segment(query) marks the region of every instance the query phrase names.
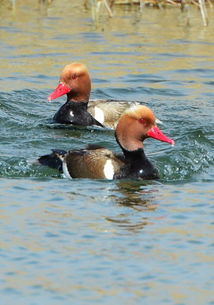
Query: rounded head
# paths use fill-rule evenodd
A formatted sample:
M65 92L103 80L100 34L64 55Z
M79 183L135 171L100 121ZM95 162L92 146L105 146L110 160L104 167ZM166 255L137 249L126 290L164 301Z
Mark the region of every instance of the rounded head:
M150 125L154 125L155 123L155 116L152 110L148 107L144 105L135 105L129 108L124 111L123 115L126 115L130 118L132 118L136 120L141 120L141 123L147 124L148 126Z
M128 108L121 116L115 131L117 139L122 148L131 151L136 150L143 147L143 142L146 138L151 137L157 140L169 143L174 145L174 141L165 136L155 124L155 116L153 112L149 107L142 105L135 105L135 106Z
M76 62L73 62L73 63L66 65L63 69L60 75L60 81L65 83L68 85L74 79L78 77L84 76L86 73L88 76L88 72L86 67L84 64Z
M65 94L67 94L68 98L68 100L77 101L81 101L88 102L90 96L91 88L91 82L89 74L87 69L85 65L81 63L75 62L70 64L69 64L64 67L60 75L59 85L55 88L54 92L50 95L49 94L48 100L52 100L61 96Z

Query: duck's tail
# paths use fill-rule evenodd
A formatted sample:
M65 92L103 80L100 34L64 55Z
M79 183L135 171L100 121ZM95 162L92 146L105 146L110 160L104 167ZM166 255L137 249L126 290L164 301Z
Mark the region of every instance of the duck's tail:
M61 173L62 171L62 160L64 156L67 152L63 150L58 150L53 149L51 154L45 155L38 158L38 162L43 165L51 168L58 169Z

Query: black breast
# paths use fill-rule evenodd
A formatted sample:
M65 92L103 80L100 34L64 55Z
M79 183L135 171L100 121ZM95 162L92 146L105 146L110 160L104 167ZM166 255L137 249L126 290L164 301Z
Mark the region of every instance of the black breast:
M124 165L121 169L119 173L115 176L116 180L118 177L119 179L124 178L140 178L146 180L155 179L159 179L159 173L158 171L151 162L146 156L144 150L140 148L140 149L133 151L129 151L125 150L121 147L123 151L125 159L124 161Z
M86 126L97 125L103 127L103 125L96 120L92 116L87 110L87 102L79 102L67 101L64 105L60 107L60 108L54 116L53 120L58 123L65 124L71 124L81 126Z

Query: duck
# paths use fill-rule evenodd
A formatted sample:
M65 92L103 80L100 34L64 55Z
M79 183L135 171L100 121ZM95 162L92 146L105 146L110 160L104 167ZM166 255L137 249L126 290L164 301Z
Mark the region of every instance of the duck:
M138 105L139 102L120 100L116 101L111 99L107 100L90 100L91 86L91 79L87 68L84 64L77 62L73 62L73 63L66 65L63 69L60 75L59 83L53 92L48 96L48 100L51 101L63 95L67 94L67 100L54 115L53 120L55 123L66 124L70 124L80 126L96 126L114 129L116 128L118 121L122 113L128 108L133 105Z
M65 177L70 178L108 179L107 180L128 178L149 180L150 179L159 179L159 173L157 169L147 157L144 151L143 143L145 139L150 137L155 139L161 141L174 145L175 143L172 139L168 138L157 126L155 122L155 116L152 110L146 106L142 105L135 105L125 110L121 116L115 130L115 138L122 151L122 154L117 154L106 148L96 145L90 145L84 149L75 149L67 151L54 149L50 154L39 157L38 162L42 165L48 166L56 169L63 173Z

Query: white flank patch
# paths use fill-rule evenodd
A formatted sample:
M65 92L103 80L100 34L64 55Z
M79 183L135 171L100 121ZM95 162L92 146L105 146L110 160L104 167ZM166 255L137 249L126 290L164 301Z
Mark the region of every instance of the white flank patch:
M163 124L163 122L157 118L155 120L156 124Z
M74 115L72 111L70 111L70 116L73 117Z
M114 175L114 168L111 160L109 160L111 159L107 160L104 166L104 170L103 168L104 174L106 179L112 180Z
M72 179L72 178L69 173L67 166L67 164L64 160L62 164L63 173L66 178Z
M100 108L96 107L94 109L95 112L95 116L94 116L96 120L102 124L103 122L104 124L104 113Z

